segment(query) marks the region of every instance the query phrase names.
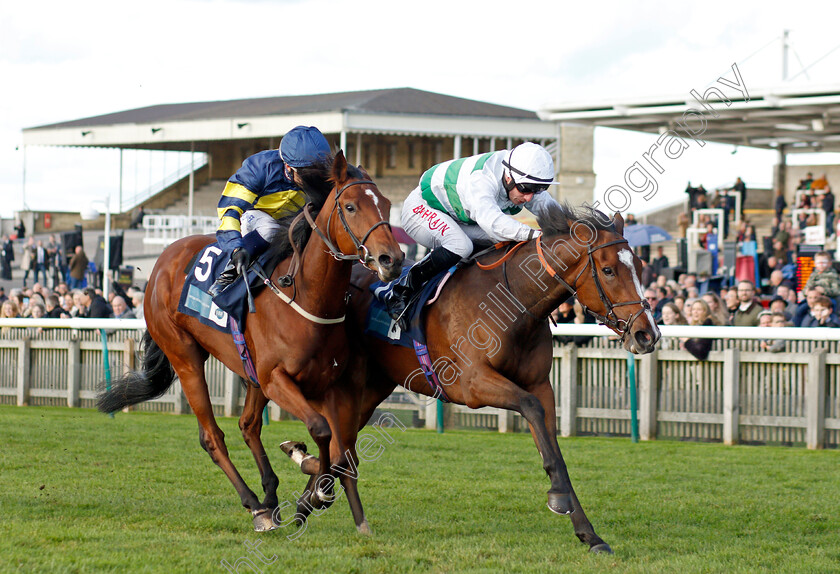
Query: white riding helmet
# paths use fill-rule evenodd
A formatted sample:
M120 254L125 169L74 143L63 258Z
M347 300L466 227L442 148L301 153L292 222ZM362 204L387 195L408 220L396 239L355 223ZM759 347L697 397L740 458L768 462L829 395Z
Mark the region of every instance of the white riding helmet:
M555 171L552 156L541 146L531 142L525 142L515 147L510 153L507 160L502 162L503 166L508 169L509 174L517 186L528 188L536 192L543 191L550 185L555 183L554 179Z

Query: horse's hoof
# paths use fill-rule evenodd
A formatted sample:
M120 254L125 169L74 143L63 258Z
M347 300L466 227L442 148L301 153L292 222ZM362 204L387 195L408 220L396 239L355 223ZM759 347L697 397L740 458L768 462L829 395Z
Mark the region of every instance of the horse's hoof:
M600 544L595 545L590 548L590 552L592 553L615 554L607 543L603 542Z
M255 532L264 532L276 529L279 525L274 523L272 509L266 509L254 511L253 515L253 521Z
M568 494L549 492L547 506L554 513L562 515L570 515L574 510L572 504L571 496Z
M359 534L363 535L368 536L372 535L372 531L366 519L361 524L357 525L357 530Z

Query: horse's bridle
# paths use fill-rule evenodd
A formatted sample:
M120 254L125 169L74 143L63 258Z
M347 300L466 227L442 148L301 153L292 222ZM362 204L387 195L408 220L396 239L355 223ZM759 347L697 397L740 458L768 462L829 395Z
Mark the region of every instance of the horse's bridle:
M588 248L588 260L570 285L551 266L544 255L541 243L542 235L536 239L537 254L541 263L548 273L571 292L573 296L577 296L577 284L587 267L591 267L591 273L601 302L606 310L606 314L602 315L589 308L578 298L583 310L591 315L601 324L605 325L619 335L622 342L637 318L645 312L651 310L650 305L646 299L614 304L605 293L596 269L593 253L607 247L620 244L628 244L627 239L621 239L602 244L594 247L590 244ZM635 313L626 321L619 318L615 313L614 308L629 305L641 305L640 310Z
M335 195L333 210L330 213L327 224L327 229L330 228L333 215L337 210L339 219L346 233L348 233L357 250L356 255L347 255L335 246L329 238L317 225L309 210L310 203L304 209L304 214L311 228L319 235L326 245L331 255L338 260L358 260L367 267L366 261L369 256L369 249L364 245L374 230L384 225L391 229L390 223L382 219L369 229L360 240L350 228L345 216L344 211L339 202L341 194L348 188L356 185L369 184L376 185L372 180L355 180L344 185Z

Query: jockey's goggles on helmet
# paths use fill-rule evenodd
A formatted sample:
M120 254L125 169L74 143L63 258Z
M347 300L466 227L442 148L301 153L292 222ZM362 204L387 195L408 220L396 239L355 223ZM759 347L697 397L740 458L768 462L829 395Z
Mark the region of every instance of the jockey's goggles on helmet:
M515 186L524 194L538 194L547 190L551 181L543 183L536 183L542 181L538 178L531 176L512 166L506 161L502 161L502 165L508 169ZM521 180L526 179L532 180L531 182L521 181L517 181L517 178Z
M547 190L549 186L546 184L524 183L519 183L515 185L517 186L523 194L538 194Z

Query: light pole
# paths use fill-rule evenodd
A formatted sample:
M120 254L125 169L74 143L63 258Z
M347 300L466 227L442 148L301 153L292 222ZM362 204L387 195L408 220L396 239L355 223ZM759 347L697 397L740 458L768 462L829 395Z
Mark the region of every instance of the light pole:
M102 265L103 281L102 289L104 301L108 302L109 288L108 274L110 263L110 226L111 220L110 193L105 197L105 220L104 235L103 258L103 267ZM93 220L98 218L102 214L92 204L80 213L82 220Z

